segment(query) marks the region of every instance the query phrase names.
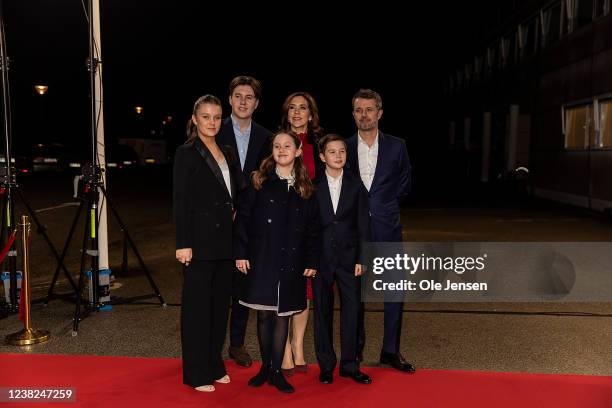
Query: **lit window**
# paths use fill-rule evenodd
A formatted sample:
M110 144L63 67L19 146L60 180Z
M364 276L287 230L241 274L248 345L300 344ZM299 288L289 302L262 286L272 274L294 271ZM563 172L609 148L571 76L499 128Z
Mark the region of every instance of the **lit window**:
M599 140L598 147L603 148L612 148L612 99L607 100L599 102L599 122L600 136Z
M591 104L587 105L583 105L567 107L564 108L565 116L564 130L565 136L565 149L584 149L590 146L596 146L596 135L593 118L594 112Z

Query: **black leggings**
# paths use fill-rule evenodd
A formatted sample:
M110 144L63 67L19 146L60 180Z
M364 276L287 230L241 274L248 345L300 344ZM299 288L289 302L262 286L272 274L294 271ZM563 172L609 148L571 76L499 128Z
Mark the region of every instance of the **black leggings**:
M262 361L262 366L266 366L270 367L274 370L280 370L284 354L285 345L288 335L288 326L290 316L278 316L276 311L262 310L257 310L257 329L258 339Z

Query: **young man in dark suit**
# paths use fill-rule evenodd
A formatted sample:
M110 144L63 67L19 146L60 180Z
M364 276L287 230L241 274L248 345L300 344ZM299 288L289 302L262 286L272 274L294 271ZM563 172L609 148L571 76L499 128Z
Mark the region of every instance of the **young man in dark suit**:
M411 178L411 168L404 140L379 131L378 123L382 115L382 99L377 92L367 89L360 89L352 99L353 116L359 132L347 140L348 152L348 166L354 174L361 178L368 192L372 232L372 242L402 242L402 236L399 201L410 192ZM403 302L384 302L384 330L383 345L380 356L380 363L389 365L401 371L411 373L415 371L414 367L404 359L400 352L400 342ZM361 356L365 342L365 334L363 328L363 308L362 310L359 338L358 355Z
M253 113L258 106L261 95L261 83L256 79L249 76L238 76L231 81L229 87L229 100L232 110L231 115L224 120L217 138L218 144L232 146L238 154L245 181L250 185L251 181L251 173L258 168L262 160L271 153L270 144L271 132L252 120ZM252 363L251 357L244 347L244 342L249 313L249 309L239 304L244 284L244 275L235 269L233 278L232 297L232 308L230 320L230 337L229 356L235 360L238 365L249 367Z
M331 134L321 139L319 143L320 158L325 164L325 174L317 183L317 196L321 219L321 256L319 273L313 278L313 294L315 321L315 347L317 359L321 370L319 380L326 385L333 382L333 373L337 360L333 345L333 325L334 301L333 286L335 281L341 298L341 345L340 376L349 377L358 383L371 384L371 378L359 370L359 363L357 359L357 345L358 325L361 301L360 290L360 277L362 273L362 243L369 240L370 230L370 222L367 192L360 179L349 172L344 172L343 168L346 162L346 144L342 136Z

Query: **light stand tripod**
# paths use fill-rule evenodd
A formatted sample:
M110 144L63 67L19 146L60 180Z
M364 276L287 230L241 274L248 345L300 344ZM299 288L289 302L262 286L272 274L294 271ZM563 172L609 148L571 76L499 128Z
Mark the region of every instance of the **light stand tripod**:
M109 199L102 181L102 169L98 166L97 133L98 116L96 110L96 73L99 62L94 53L94 28L93 1L88 0L89 26L89 52L88 67L90 78L91 126L92 164L83 167L83 183L89 214L86 214L82 247L79 280L73 324L73 336L77 336L79 323L93 311L99 311L101 307L99 285L99 249L98 238L99 216L98 212L100 196L100 191L133 249L148 280L154 292L153 294L136 297L140 299L157 297L164 308L166 304L133 242L124 224ZM80 204L74 219L60 259L49 290L48 301L51 296L61 265L64 260L81 212L85 204L85 199ZM91 257L91 279L90 283L91 301L86 303L85 311L81 311L82 294L84 287L86 255ZM119 303L129 303L137 298L123 300Z
M5 152L4 159L4 164L0 166L0 196L3 200L0 233L1 242L7 242L15 225L14 206L15 194L21 200L37 227L37 231L42 234L49 247L69 281L75 292L77 288L72 278L60 260L59 254L46 233L46 229L39 221L31 207L25 199L17 184L15 167L12 168L10 114L10 98L8 74L8 66L9 60L7 56L4 25L3 2L0 0L0 61L3 109L3 131ZM17 280L16 261L17 253L13 242L8 255L8 266L10 289L10 305L9 312L17 312L19 308L17 297Z

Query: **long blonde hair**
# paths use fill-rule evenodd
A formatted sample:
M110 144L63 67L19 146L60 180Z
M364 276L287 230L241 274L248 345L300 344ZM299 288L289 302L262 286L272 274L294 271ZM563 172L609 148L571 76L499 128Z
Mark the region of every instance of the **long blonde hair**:
M293 187L301 198L306 199L310 197L314 191L314 187L308 173L308 171L304 164L302 156L295 157L293 169L295 176L295 181ZM252 172L251 175L253 185L256 190L260 190L271 172L274 171L276 164L272 153L264 159L258 169L258 170ZM290 136L297 149L301 147L301 143L298 137L293 131L280 130L275 133L271 139L271 144L273 145L275 138L284 134Z

